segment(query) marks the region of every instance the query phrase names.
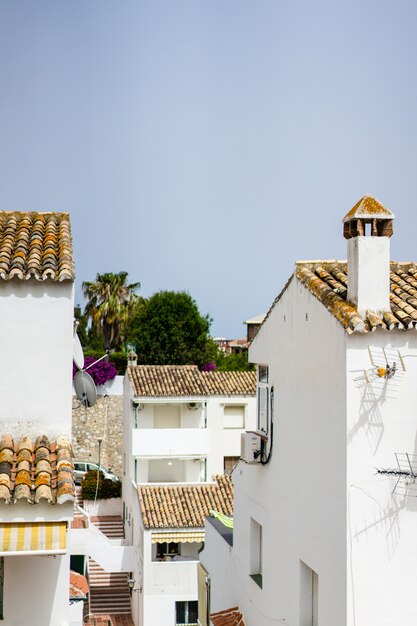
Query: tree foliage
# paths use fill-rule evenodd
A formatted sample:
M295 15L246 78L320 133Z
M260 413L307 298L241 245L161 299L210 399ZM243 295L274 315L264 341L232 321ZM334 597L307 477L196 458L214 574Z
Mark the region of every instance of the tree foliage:
M112 273L96 274L96 282L83 282L83 294L87 301L85 309L85 314L92 322L98 336L103 335L105 349L111 349L117 347L124 332L126 324L139 298L135 292L139 289L140 283L127 283L128 272L122 271L118 273Z
M254 369L254 365L248 362L248 354L247 350L239 353L235 353L227 354L219 350L215 360L216 369L219 371L250 371Z
M113 481L105 478L103 473L96 470L90 470L85 475L81 484L82 496L83 500L94 500L97 494L97 499L102 499L117 498L121 496L121 482L117 481ZM98 489L97 486L97 480L98 482Z
M201 315L194 299L187 292L160 291L151 296L148 300L141 303L128 327L128 340L135 340L137 344L138 362L145 364L196 364L200 366L214 357L213 348L209 335L211 321L210 317Z

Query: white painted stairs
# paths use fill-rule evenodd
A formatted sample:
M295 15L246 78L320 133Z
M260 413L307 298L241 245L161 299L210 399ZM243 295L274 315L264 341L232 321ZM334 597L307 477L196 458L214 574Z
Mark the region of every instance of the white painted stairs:
M90 605L90 612L95 615L110 614L121 614L125 615L131 613L130 596L127 580L128 576L126 572L116 573L107 572L95 561L89 557L88 562ZM112 517L92 518L91 521L108 539L123 539L124 535L123 522L121 517L117 516ZM83 509L83 503L80 487L76 487L76 504ZM79 518L84 517L76 505L74 508L74 517Z
M90 612L95 615L104 614L131 614L130 595L127 581L128 577L127 573L111 573L107 572L90 557L88 566L89 574L90 596ZM90 519L100 531L110 539L124 538L123 522L121 517L115 516L113 517L95 518Z

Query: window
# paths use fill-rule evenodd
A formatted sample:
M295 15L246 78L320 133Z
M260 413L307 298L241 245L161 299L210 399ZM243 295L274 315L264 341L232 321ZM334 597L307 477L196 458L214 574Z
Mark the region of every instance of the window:
M258 430L268 434L269 416L269 371L268 366L263 365L259 365L258 368L257 397L257 426Z
M70 569L82 575L86 574L85 573L85 556L83 555L71 555L70 558Z
M180 555L180 544L175 542L168 542L170 543L164 542L166 543L157 543L157 559L164 560L168 557L172 557Z
M225 405L223 413L223 428L228 428L245 429L245 405Z
M250 518L250 576L259 587L262 588L262 526L252 518Z
M197 626L198 622L198 601L176 601L176 626L181 626L190 625Z
M318 611L319 589L319 577L317 573L302 561L300 561L300 618L302 624L308 624L308 626L318 626Z

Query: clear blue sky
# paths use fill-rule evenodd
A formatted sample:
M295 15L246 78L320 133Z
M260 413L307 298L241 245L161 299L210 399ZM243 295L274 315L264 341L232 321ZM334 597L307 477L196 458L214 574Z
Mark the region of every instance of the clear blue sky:
M97 272L128 270L131 281L141 281L145 297L160 289L187 290L196 300L202 312L213 316L213 335L234 337L244 335L243 319L265 312L293 269L295 258L346 258L341 219L362 195L370 192L397 215L391 255L398 260L417 260L417 182L416 169L417 139L417 3L413 0L288 1L281 0L50 0L0 0L0 209L71 211L77 274L77 302L82 280L93 280Z

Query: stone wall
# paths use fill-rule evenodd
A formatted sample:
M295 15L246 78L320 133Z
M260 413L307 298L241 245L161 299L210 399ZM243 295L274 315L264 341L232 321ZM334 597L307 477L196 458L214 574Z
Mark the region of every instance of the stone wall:
M118 395L97 396L97 401L93 407L87 408L82 405L74 395L73 399L72 422L73 451L75 459L98 462L98 438L102 437L101 454L101 464L106 467L111 467L115 474L122 478L123 405L123 395Z

